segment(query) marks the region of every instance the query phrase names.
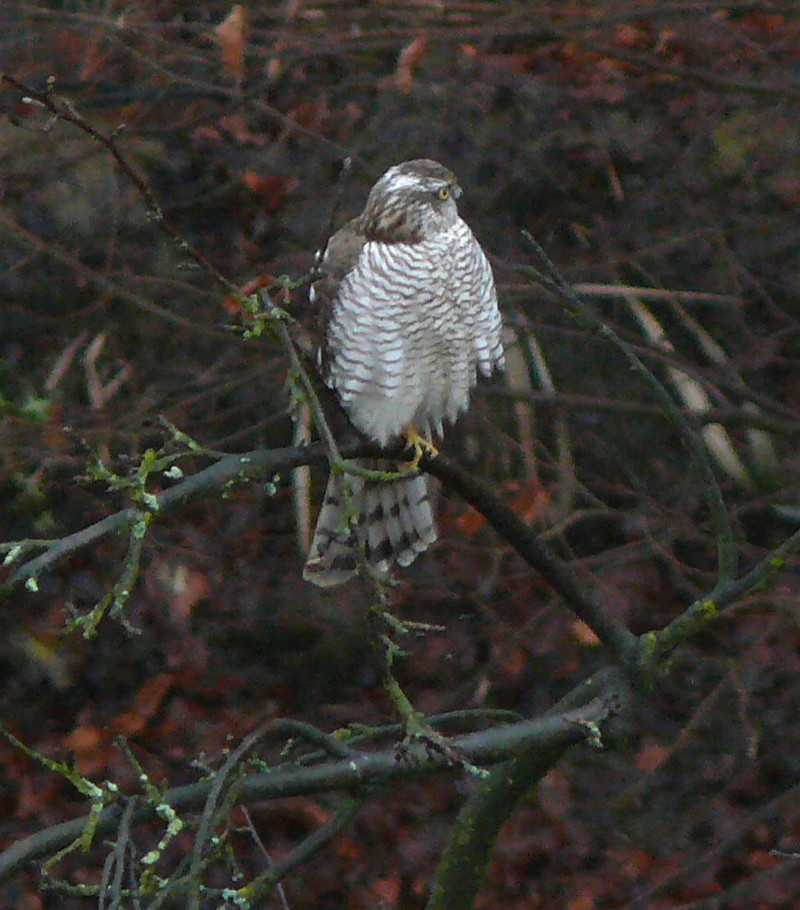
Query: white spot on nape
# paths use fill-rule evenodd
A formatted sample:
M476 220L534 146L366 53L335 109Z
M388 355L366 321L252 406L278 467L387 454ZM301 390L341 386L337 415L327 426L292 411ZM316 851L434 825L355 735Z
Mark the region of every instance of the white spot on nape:
M400 164L388 170L379 183L383 183L385 180L385 185L393 190L397 190L418 187L420 183L419 178L413 175L405 174L400 171Z

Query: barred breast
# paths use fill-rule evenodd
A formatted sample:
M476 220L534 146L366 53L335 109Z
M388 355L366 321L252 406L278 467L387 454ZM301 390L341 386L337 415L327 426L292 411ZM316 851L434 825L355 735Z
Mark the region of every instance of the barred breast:
M442 422L451 422L468 407L470 389L475 383L478 370L487 376L503 363L499 316L490 265L467 225L459 218L450 229L417 244L365 242L355 266L341 282L329 329L329 383L336 391L356 428L383 446L412 424L423 434L442 431Z

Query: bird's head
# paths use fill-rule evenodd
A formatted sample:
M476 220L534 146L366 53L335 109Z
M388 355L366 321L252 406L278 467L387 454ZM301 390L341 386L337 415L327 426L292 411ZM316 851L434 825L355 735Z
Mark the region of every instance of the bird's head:
M368 239L392 243L415 242L430 238L452 226L458 218L455 200L460 196L461 190L454 174L438 162L428 159L416 159L395 165L387 170L370 191L364 211L359 219L361 228Z

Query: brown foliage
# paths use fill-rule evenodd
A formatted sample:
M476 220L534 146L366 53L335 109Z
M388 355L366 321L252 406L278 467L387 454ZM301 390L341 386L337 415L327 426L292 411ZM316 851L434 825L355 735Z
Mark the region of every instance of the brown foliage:
M668 383L672 367L698 380L752 482L721 474L744 564L751 565L795 528L800 400L800 316L798 310L797 15L768 5L643 3L622 11L612 3L522 3L202 5L166 1L95 13L1 3L5 72L43 92L48 84L118 148L156 197L163 214L224 277L248 293L308 270L340 194L337 220L353 213L374 175L392 161L423 154L446 161L461 176L469 220L493 254L509 323L543 347L552 383L530 368L523 385L491 389L447 443L450 452L498 485L516 515L548 534L555 548L637 634L662 627L710 587L716 552L701 481L636 375L514 267L531 259L520 229L533 232L571 281L715 295L713 300L646 297L672 348L646 338L623 295L593 297L594 305ZM0 277L0 480L7 539L62 536L126 505L99 482L75 485L92 451L122 474L164 436L153 420L161 414L210 448L232 451L289 445L284 354L269 337L246 344L225 326L243 317L239 300L170 238L102 146L6 86L0 94L0 234L8 261ZM93 641L57 636L70 610L85 611L113 586L123 550L111 540L79 555L3 606L1 723L42 754L73 759L81 774L134 786L135 774L113 739L122 733L154 781L189 782L266 717L295 717L323 726L386 722L388 707L366 647L364 600L356 590L321 598L301 583L289 487L266 499L250 487L188 508L162 521L146 540L142 576L125 614L138 636L109 621ZM790 864L770 851L796 849L796 801L770 807L797 779L800 642L796 619L798 566L790 561L768 591L751 593L719 624L676 655L670 676L644 700L637 730L620 752L573 753L505 826L490 871L483 906L577 910L629 906L661 881L671 885L645 905L663 909L727 895L727 907L781 908L794 900ZM535 715L603 663L597 636L470 511L443 489L440 545L395 593L403 618L446 624L446 631L417 641L400 673L414 703L427 712L492 706ZM424 907L430 878L470 780L435 779L394 792L367 808L335 846L286 882L291 906ZM5 844L84 810L69 785L0 743L0 829ZM274 861L333 815L337 799L301 797L253 810L254 823ZM16 907L57 906L29 877L6 891ZM254 875L266 861L248 838L239 861ZM85 857L65 870L74 880L95 875ZM751 434L761 421L771 434L769 458ZM705 349L695 322L719 344L722 361ZM353 176L336 189L342 157L354 159ZM308 312L300 290L288 305L302 322ZM536 417L524 434L517 399Z

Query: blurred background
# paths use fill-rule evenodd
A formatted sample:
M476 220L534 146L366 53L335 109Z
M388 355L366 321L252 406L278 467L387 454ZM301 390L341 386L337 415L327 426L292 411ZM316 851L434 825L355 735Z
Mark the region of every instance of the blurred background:
M95 132L108 137L152 192L165 218L229 280L248 288L305 276L330 230L359 211L371 183L392 163L414 157L436 158L456 172L465 191L459 208L493 260L511 359L507 377L487 385L445 447L498 488L637 634L666 624L713 585L716 549L699 474L646 387L609 343L588 333L530 271L543 265L523 232L529 232L599 315L636 349L698 426L727 499L746 567L797 528L800 421L800 14L794 4L718 2L452 2L108 3L0 3L2 70L35 92L49 89ZM5 84L0 87L0 485L2 540L61 537L127 505L124 495L84 476L95 458L122 475L147 451L165 444L162 416L208 448L231 452L292 444L283 351L267 337L244 340L242 306L169 236L103 144ZM314 474L301 508L288 477L199 501L153 525L126 618L138 633L107 620L90 641L61 633L71 613L88 611L115 584L126 549L125 539L102 540L4 603L0 662L0 722L45 755L73 758L83 774L130 784L136 774L113 740L123 735L155 780L183 784L266 717L296 717L332 730L348 722L386 723L389 710L366 642L366 594L356 586L322 593L301 582L302 540L325 479ZM580 754L551 774L504 831L487 884L486 908L622 908L674 874L671 885L639 907L789 907L799 885L793 865L769 851L793 850L799 835L797 799L781 798L800 775L798 566L792 566L678 656L670 680L642 706L641 726L619 752ZM401 674L415 705L427 714L480 705L537 714L604 661L594 638L455 496L439 491L441 542L404 575L395 597L400 616L446 627L412 644ZM286 889L293 907L423 907L430 876L470 783L439 779L388 795ZM4 743L0 748L0 838L4 844L86 810L70 786ZM270 850L278 857L336 807L332 799L294 799L252 811ZM77 899L38 891L33 874L0 889L2 907L86 907ZM285 304L302 324L313 315L300 289ZM252 844L240 848L243 866L258 870L261 855ZM85 858L63 874L89 876Z

